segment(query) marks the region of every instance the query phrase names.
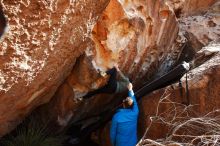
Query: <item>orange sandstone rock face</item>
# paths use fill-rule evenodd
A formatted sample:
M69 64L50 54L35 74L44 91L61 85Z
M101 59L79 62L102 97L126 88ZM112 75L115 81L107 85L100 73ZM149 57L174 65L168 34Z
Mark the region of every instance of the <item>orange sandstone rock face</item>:
M110 106L113 101L111 97L106 95L100 95L87 100L77 101L76 99L84 95L89 91L96 89L102 86L106 83L107 78L102 78L98 73L98 69L104 71L115 63L118 63L121 70L132 79L137 87L146 81L150 79L161 75L172 67L177 61L182 50L182 44L187 41L181 33L189 30L188 26L192 27L193 23L187 23L185 29L179 31L179 23L172 6L167 1L153 0L147 0L143 1L137 0L130 1L124 0L90 0L66 1L62 0L56 1L40 1L13 2L7 0L1 3L3 9L8 19L9 29L5 37L1 43L0 56L0 91L0 125L0 135L3 135L12 129L31 111L40 105L45 103L49 103L41 108L41 113L46 114L44 117L50 118L62 127L66 126L70 121L73 122L83 118L99 113ZM204 6L206 9L213 2L209 1ZM189 31L193 34L197 31Z
M4 0L0 3L8 22L8 29L2 41L1 39L0 56L0 116L0 137L11 130L29 113L38 106L49 101L57 89L57 88L65 79L69 75L76 60L84 51L86 48L85 44L89 42L89 35L94 24L100 14L108 3L108 0L87 0L69 1L63 0L53 1L35 0L19 1Z
M166 2L169 6L170 7L173 9L177 17L180 17L180 15L187 16L201 14L201 12L205 12L207 9L208 8L210 7L218 1L216 0L208 0L204 1L198 0L166 0Z
M179 24L172 8L169 4L161 1L123 1L111 0L110 2L96 23L92 30L91 41L86 44L81 44L86 46L86 51L76 62L71 73L60 88L57 91L51 102L46 106L48 110L44 113L48 112L52 119L57 122L58 125L65 126L71 121L72 122L98 114L105 109L110 107L113 101L111 97L105 94L97 96L87 100L77 101L76 99L84 95L89 91L96 89L102 86L106 83L106 79L101 78L97 71L99 69L104 71L108 68L113 66L114 63L118 63L121 70L132 79L137 86L151 78L153 76L160 76L165 72L177 61L182 49L182 43L186 42L186 39L181 34L189 31L186 26L193 27L193 21L187 25L184 26L184 20L180 23L187 29L182 29L179 33ZM202 30L205 25L200 27Z
M204 60L207 60L208 56L210 55L208 50L205 50L202 55L201 52L198 52L203 46L207 46L210 42L214 40L218 40L217 44L206 47L208 48L219 51L219 25L219 6L220 6L219 2L209 1L196 1L199 3L197 6L188 4L195 1L170 1L166 3L175 13L176 17L182 16L178 20L179 35L183 37L178 37L178 41L182 42L186 41L187 43L186 47L183 48L183 53L185 49L193 48L191 49L196 52L194 64L195 62L196 66L203 64L203 65L199 67L194 69L190 74L191 77L189 83L190 100L190 104L198 104L194 110L199 113L203 114L215 108L219 107L219 102L214 102L219 96L218 90L219 86L214 85L219 83L219 54L204 64ZM175 84L173 89L170 87L156 91L149 95L145 97L140 101L140 105L139 128L139 134L141 138L142 136L148 126L150 126L151 117L155 117L155 113L157 112L157 108L160 98L163 94L165 89L169 90L166 95L172 94L168 97L176 102L183 103L188 103L186 96L181 97L179 91L178 84ZM163 124L159 122L155 122L151 126L150 130L147 134L148 138L156 139L165 137L168 130L168 127ZM105 127L104 130L100 130L101 134L101 145L110 145L108 135L109 131L109 127ZM172 103L168 104L165 103L160 106L159 113L166 111L172 110ZM178 6L184 6L184 11L179 11L181 15L177 16L178 4L182 4ZM168 15L167 11L163 11L158 14L164 18ZM195 10L195 8L199 7L202 6L202 11L205 12L205 15L199 11ZM173 7L170 2L174 3L176 7ZM174 55L169 54L170 56L174 56L178 54L178 52ZM184 40L187 36L188 41ZM187 10L187 7L193 7ZM169 29L171 32L171 25ZM187 54L182 54L186 56L187 58ZM161 70L164 70L163 66ZM152 70L150 69L148 73ZM164 116L166 117L166 113ZM186 4L187 2L188 6Z
M47 105L49 110L48 112L59 125L64 126L70 123L91 115L97 114L109 107L113 102L112 98L108 95L99 95L90 99L79 102L76 99L89 91L99 88L106 83L106 79L102 80L100 75L98 74L97 69L104 71L112 67L114 63L118 63L121 70L128 76L133 79L134 83L143 83L149 79L157 72L162 73L166 71L165 68L168 69L175 63L178 58L178 55L181 51L180 46L183 41L178 36L178 23L174 13L163 1L153 1L149 0L145 1L123 1L111 0L93 28L91 37L92 42L88 43L85 53L80 58L75 65L70 76L66 79L61 88L57 90L52 102ZM67 107L64 103L68 104L72 107ZM70 105L69 102L73 102Z

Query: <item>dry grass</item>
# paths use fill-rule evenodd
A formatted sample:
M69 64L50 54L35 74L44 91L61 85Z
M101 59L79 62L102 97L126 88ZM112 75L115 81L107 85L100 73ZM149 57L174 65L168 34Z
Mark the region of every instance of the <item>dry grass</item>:
M155 115L150 118L151 123L149 125L144 135L137 145L138 146L180 146L186 145L189 146L220 146L220 110L216 110L208 113L202 116L197 116L194 112L193 107L197 105L189 105L187 106L183 104L171 101L168 94L165 92L163 96L159 100ZM155 140L149 139L146 137L153 123L158 123L158 122L163 124L163 125L168 127L169 131L165 137L161 139ZM170 108L162 112L159 112L160 107L164 104L169 104Z

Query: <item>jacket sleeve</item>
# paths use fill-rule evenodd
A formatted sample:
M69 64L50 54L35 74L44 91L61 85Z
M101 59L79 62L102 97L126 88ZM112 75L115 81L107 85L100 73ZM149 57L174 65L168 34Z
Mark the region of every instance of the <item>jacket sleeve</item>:
M118 72L121 80L125 82L128 82L129 84L129 79L119 70Z
M128 92L128 96L132 98L133 102L133 104L132 111L136 113L140 112L139 111L138 106L135 95L134 94L133 90L129 91Z
M117 130L117 120L116 122L115 117L113 117L110 130L110 139L113 146L117 145L116 144L116 138L117 132L116 134Z
M113 72L117 72L116 68L114 67L112 68L107 71L106 70L106 74L111 75L115 73Z

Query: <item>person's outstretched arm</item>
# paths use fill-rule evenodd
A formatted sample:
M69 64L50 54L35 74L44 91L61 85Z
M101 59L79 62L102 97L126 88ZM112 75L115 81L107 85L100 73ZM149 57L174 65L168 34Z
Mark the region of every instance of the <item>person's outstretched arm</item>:
M129 82L129 79L119 70L118 72L120 77L123 81Z
M115 65L115 67L121 79L122 80L128 82L129 82L129 80L121 71L117 65Z
M133 107L132 108L133 112L137 112L138 114L139 111L138 106L135 95L134 94L133 89L133 85L130 83L129 82L128 88L129 92L128 90L128 96L132 98L133 102Z
M110 131L110 139L113 146L117 145L116 144L116 138L117 132L116 134L117 130L117 120L116 122L115 117L113 117L111 126Z

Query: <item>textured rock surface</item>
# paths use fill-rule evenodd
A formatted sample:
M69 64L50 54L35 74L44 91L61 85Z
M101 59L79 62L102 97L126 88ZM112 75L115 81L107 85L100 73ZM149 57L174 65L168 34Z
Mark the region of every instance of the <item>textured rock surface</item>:
M97 69L104 70L113 66L114 63L118 63L121 70L133 80L135 84L149 80L152 75L156 73L161 74L170 68L177 60L181 51L181 41L178 37L178 25L177 20L174 14L164 2L160 1L128 1L130 2L123 1L111 0L99 19L93 29L91 38L93 42L87 45L87 48L84 55L81 56L74 67L72 72L65 82L55 95L52 102L47 105L52 119L57 120L60 125L67 125L71 118L72 122L94 114L96 114L109 107L110 103L112 103L112 97L105 95L101 95L91 99L80 102L76 102L76 98L84 94L89 91L97 88L105 83L97 73Z
M204 64L203 64L205 60L210 59L209 49L213 49L215 51L219 51L219 40L217 44L213 45L206 48L206 51L199 51L203 46L207 46L211 41L219 39L219 22L219 18L220 14L219 7L220 6L219 2L214 3L214 1L207 1L201 5L203 13L199 13L202 11L196 11L195 8L200 5L191 5L192 9L188 10L185 7L184 11L179 11L181 18L179 18L179 26L180 30L179 34L188 39L188 43L183 49L183 55L185 59L190 55L196 52L194 59L194 68L202 64L204 65L194 69L190 73L191 77L189 83L190 100L190 104L199 104L199 106L195 106L195 111L201 114L201 115L214 109L219 107L219 103L215 102L219 97L219 86L214 86L219 84L219 54ZM157 109L158 103L165 90L166 89L162 89L155 92L146 97L145 96L141 102L140 101L141 111L139 127L139 136L141 137L147 128L150 124L150 117L154 117ZM147 138L157 139L158 138L164 138L168 129L165 124L161 124L157 122L154 122L149 132L148 133ZM187 96L181 97L178 85L177 83L172 90L171 86L167 88L168 92L166 95L171 94L169 98L176 102L183 103L187 103ZM100 143L103 145L109 145L108 132L108 126L103 129L99 131L102 138ZM160 105L159 113L169 110L172 104L165 104ZM193 1L184 1L189 3L193 3ZM168 3L171 8L175 8L169 3ZM177 8L174 9L177 16ZM182 2L180 1L174 4L179 4ZM186 7L186 4L180 4ZM173 0L168 2L174 2ZM199 3L203 1L197 1ZM210 7L208 6L213 5Z
M169 6L173 8L177 17L181 16L179 15L183 15L185 16L201 14L203 12L207 11L207 8L211 6L217 2L219 0L208 0L204 1L198 0L166 0L166 2L167 2Z
M200 66L189 71L188 74L188 81L189 97L186 96L186 87L185 76L181 79L183 83L183 93L182 97L178 84L174 84L171 89L170 86L166 88L156 91L147 96L142 99L140 103L141 115L140 123L142 131L140 132L144 133L146 128L150 127L148 132L146 136L151 139L156 139L165 138L167 134L169 122L171 123L171 117L177 121L182 119L187 116L198 117L202 116L206 114L215 110L219 109L220 103L218 99L220 95L219 91L220 87L219 85L220 79L219 75L220 73L220 43L214 44L208 46L204 48L199 52L200 56L202 53L204 56L208 55L211 51L218 52L217 54ZM188 111L189 115L180 114L180 110L181 111L186 114L187 108L191 110ZM184 103L188 103L187 102L191 105L188 107L184 106ZM155 117L164 119L164 121L161 121L155 118ZM159 126L161 130L157 130ZM194 113L192 115L192 108Z
M216 2L211 0L204 2L194 0L180 1L172 1L148 0L144 1L136 0L131 1L123 0L102 0L94 1L90 0L68 1L60 0L46 1L42 0L36 1L16 1L4 0L1 4L9 22L9 29L3 41L0 50L0 104L0 135L4 134L15 127L28 113L40 105L49 102L48 104L39 109L42 115L53 120L60 126L65 126L71 121L75 121L99 113L104 109L108 108L113 99L106 95L100 95L88 100L79 101L75 100L89 91L97 88L105 84L107 79L100 76L97 71L99 69L104 71L115 63L118 63L121 70L132 79L137 88L142 83L151 79L159 76L170 69L178 60L182 51L183 45L186 41L184 35L187 34L191 40L190 44L195 51L200 49L218 36L214 32L219 33L219 20L219 15L215 15L219 10L217 5L206 16L190 16L193 14L200 14L200 10L196 11L197 7L203 11L208 10L209 6ZM178 21L177 18L178 10L178 5L182 6L180 13L186 15ZM203 25L195 20L205 21ZM208 37L203 37L205 33Z
M186 96L186 87L185 76L181 79L183 88L182 89L182 96L181 94L179 84L177 83L162 89L157 90L146 96L142 98L139 102L139 109L140 111L138 128L139 138L143 138L142 137L148 128L148 131L144 138L146 138L155 140L164 138L164 139L168 136L169 128L171 127L171 123L178 123L178 120L182 120L188 116L197 117L202 116L217 109L219 109L220 103L218 99L220 95L219 91L220 87L219 85L220 79L219 75L220 73L220 42L217 43L213 43L204 48L198 52L197 52L195 61L193 62L195 66L202 65L189 71L187 75L188 80L189 97ZM107 126L100 130L98 132L101 138L100 144L104 146L111 146L109 138L109 130L110 122ZM186 106L186 104L190 104L190 106ZM188 115L185 114L188 113Z
M220 15L219 17L220 11L220 2L217 2L211 7L205 11L204 10L204 14L196 15L185 17L180 18L180 25L181 31L185 31L188 33L189 37L189 39L192 43L192 45L197 52L201 48L196 45L194 39L198 40L197 44L198 43L202 45L202 46L206 46L211 41L216 40L219 38L220 32Z
M109 0L100 0L96 1L90 0L69 1L59 0L46 1L42 0L36 1L32 0L18 1L5 0L1 1L1 5L7 18L9 29L1 43L0 52L0 113L0 136L1 136L12 129L31 111L38 106L49 101L59 85L60 85L71 71L77 57L79 57L86 48L85 44L90 41L88 37L91 31L92 26L100 14L107 4Z

